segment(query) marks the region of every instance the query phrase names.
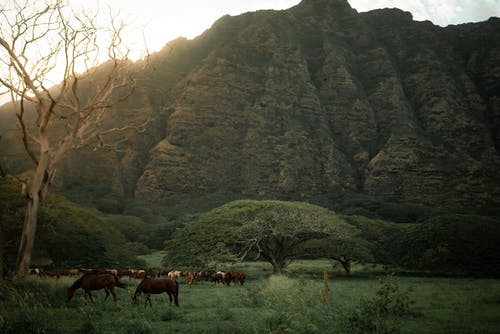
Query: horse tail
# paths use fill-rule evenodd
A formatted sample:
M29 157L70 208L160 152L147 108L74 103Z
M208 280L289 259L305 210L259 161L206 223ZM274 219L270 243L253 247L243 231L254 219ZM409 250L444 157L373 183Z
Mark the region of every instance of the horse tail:
M125 288L128 286L124 283L120 282L117 275L113 275L115 280L115 286L121 288Z

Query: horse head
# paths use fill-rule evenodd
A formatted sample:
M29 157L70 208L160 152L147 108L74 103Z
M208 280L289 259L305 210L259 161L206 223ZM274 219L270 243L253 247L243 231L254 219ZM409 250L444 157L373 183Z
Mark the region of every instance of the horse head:
M141 294L136 292L132 298L132 304L134 305L138 304L138 296Z

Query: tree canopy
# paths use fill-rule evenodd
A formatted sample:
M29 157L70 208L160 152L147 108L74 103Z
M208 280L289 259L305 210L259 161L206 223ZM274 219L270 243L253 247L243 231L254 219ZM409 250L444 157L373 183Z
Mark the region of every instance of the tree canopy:
M274 272L280 272L291 260L305 256L300 245L310 240L327 238L334 239L340 239L356 233L356 229L349 225L339 216L327 209L306 203L297 202L243 200L231 202L185 222L184 226L175 231L172 238L166 242L166 254L165 261L167 265L186 266L206 266L212 262L223 261L233 261L247 259L258 259L266 261L272 264Z

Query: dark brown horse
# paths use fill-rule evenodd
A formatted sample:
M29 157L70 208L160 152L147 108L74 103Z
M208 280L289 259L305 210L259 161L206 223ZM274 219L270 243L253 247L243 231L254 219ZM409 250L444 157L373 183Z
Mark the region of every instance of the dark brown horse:
M74 282L71 287L68 288L67 293L67 301L71 300L74 294L75 290L82 288L85 292L85 297L87 300L87 296L93 303L94 301L91 294L91 290L97 290L104 289L106 294L105 301L111 293L115 302L116 300L116 295L114 291L115 286L122 288L126 288L126 285L120 282L116 276L112 274L102 274L88 273L85 274Z
M152 308L151 298L151 294L159 294L165 292L168 294L171 305L173 299L176 306L179 306L178 301L178 296L179 286L177 281L169 278L161 279L149 278L145 278L138 286L132 299L132 304L137 304L138 298L141 294L145 294L145 308L147 305L148 300L150 305Z

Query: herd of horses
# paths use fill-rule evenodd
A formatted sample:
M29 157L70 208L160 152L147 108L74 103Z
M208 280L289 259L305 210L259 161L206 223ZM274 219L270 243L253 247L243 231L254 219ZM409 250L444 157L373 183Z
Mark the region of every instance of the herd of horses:
M94 303L91 291L98 290L104 290L106 295L105 300L111 295L114 301L116 301L115 287L122 288L127 288L127 284L120 281L120 277L127 276L131 278L141 279L132 298L132 303L136 305L141 294L145 296L144 306L147 307L148 302L152 308L151 295L155 294L167 293L171 305L173 301L176 306L179 306L178 296L179 290L179 285L178 280L185 278L187 287L190 287L197 282L202 281L210 282L213 285L219 284L230 285L232 281L235 284L243 285L247 276L244 272L226 271L216 271L212 270L208 271L152 271L128 269L122 270L115 269L93 270L83 269L54 269L47 271L42 271L39 269L33 269L29 272L34 275L53 277L57 279L62 276L76 276L81 275L67 290L66 300L69 302L73 297L76 290L81 289L84 291L84 297Z

